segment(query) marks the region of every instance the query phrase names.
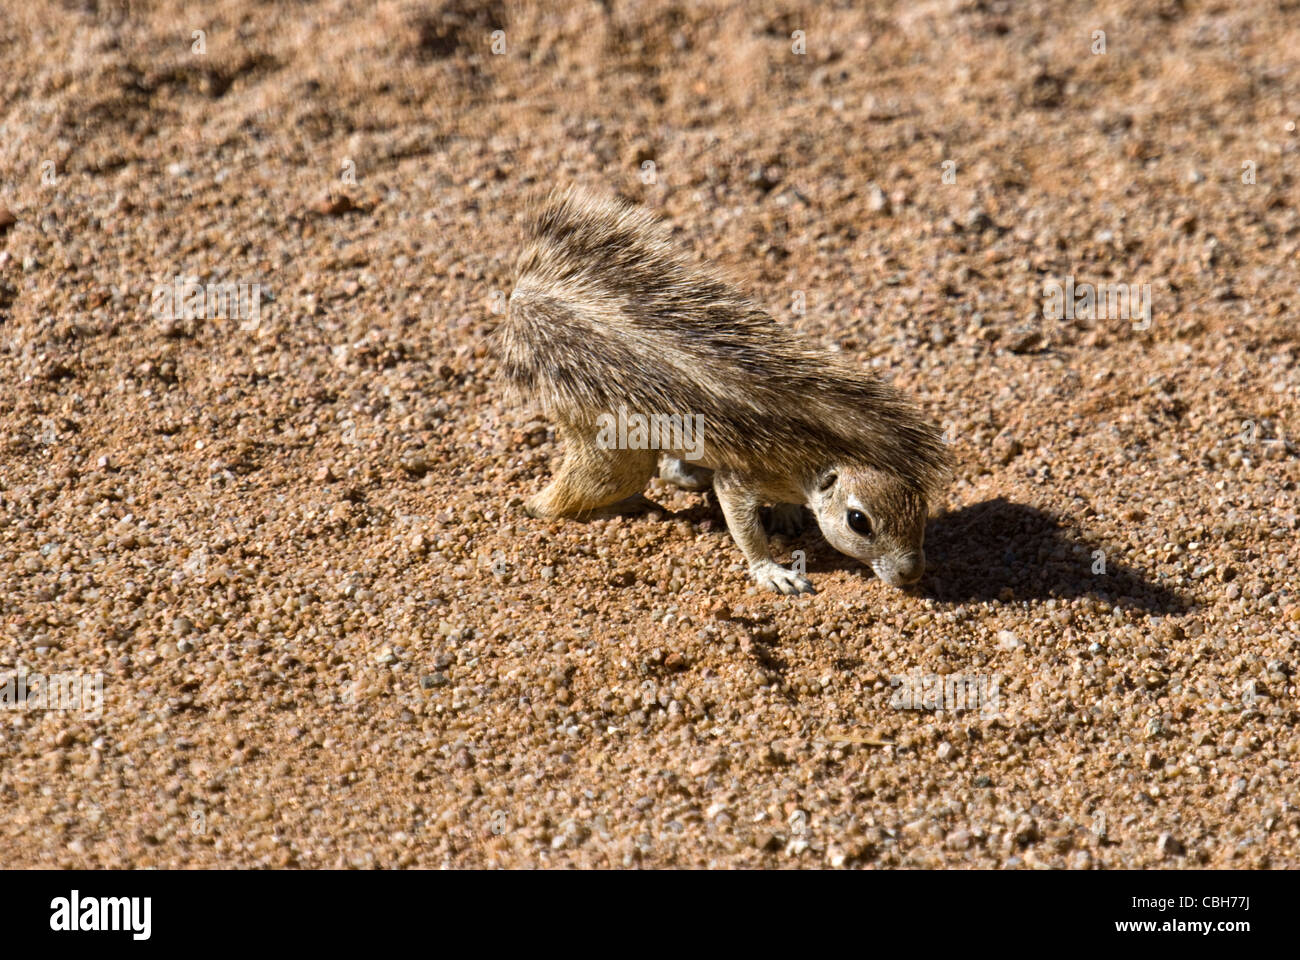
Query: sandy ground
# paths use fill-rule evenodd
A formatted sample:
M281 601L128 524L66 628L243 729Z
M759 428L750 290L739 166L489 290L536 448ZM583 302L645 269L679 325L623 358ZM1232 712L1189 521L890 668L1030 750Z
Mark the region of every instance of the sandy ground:
M37 0L6 5L0 38L0 674L102 675L102 709L0 711L0 861L11 866L663 866L1300 867L1297 559L1297 121L1300 117L1300 9L1267 2L881 2L860 13L844 5L582 2L551 7L485 3ZM891 590L812 534L777 544L780 558L802 549L820 593L795 599L755 592L711 497L652 486L653 514L585 523L534 522L519 507L546 479L558 446L547 422L504 401L491 346L530 200L548 186L573 182L646 203L780 319L894 381L946 427L960 466L927 538L930 568L917 589ZM1150 284L1151 320L1046 316L1045 283ZM161 316L153 290L179 276L259 286L260 306L235 317Z

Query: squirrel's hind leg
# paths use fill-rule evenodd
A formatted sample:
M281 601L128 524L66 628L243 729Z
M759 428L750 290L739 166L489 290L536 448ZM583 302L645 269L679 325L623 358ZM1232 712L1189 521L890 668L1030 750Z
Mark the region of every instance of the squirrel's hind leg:
M710 488L713 482L713 473L711 469L693 464L686 460L668 455L664 455L659 466L658 477L688 491L701 491Z
M799 536L807 526L807 520L803 505L792 503L778 503L771 506L769 514L769 520L767 528L771 534L789 537Z
M560 432L566 444L562 462L551 483L527 503L526 510L532 516L542 518L571 517L594 514L629 513L645 509L654 505L641 494L655 470L658 456L656 451L606 449L599 446L591 434L561 427Z

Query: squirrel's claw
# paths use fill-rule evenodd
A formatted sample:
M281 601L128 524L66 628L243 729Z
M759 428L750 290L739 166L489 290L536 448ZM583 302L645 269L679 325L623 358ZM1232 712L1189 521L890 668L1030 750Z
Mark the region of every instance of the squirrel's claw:
M812 583L807 577L782 567L773 561L752 571L753 578L759 585L780 593L790 595L804 593L816 593Z

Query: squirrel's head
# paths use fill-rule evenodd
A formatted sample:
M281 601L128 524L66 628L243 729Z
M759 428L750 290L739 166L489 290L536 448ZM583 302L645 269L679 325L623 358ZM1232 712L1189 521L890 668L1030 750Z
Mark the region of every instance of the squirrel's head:
M923 545L927 512L926 497L898 477L873 468L861 466L841 466L825 470L816 477L809 498L809 503L827 540L838 550L869 565L881 580L892 586L902 586L919 580L926 566Z

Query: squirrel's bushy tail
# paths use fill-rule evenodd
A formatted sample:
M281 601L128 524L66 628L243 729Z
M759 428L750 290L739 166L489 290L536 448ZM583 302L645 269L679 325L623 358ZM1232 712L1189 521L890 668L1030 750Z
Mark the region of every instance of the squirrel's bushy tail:
M856 369L827 351L812 348L710 270L693 266L670 244L666 228L644 209L572 189L552 194L530 224L500 342L501 370L514 390L555 417L573 424L622 407L638 412L702 416L708 446L718 464L792 471L835 462L857 462L887 470L929 494L944 482L950 460L945 443L910 401L869 373Z

